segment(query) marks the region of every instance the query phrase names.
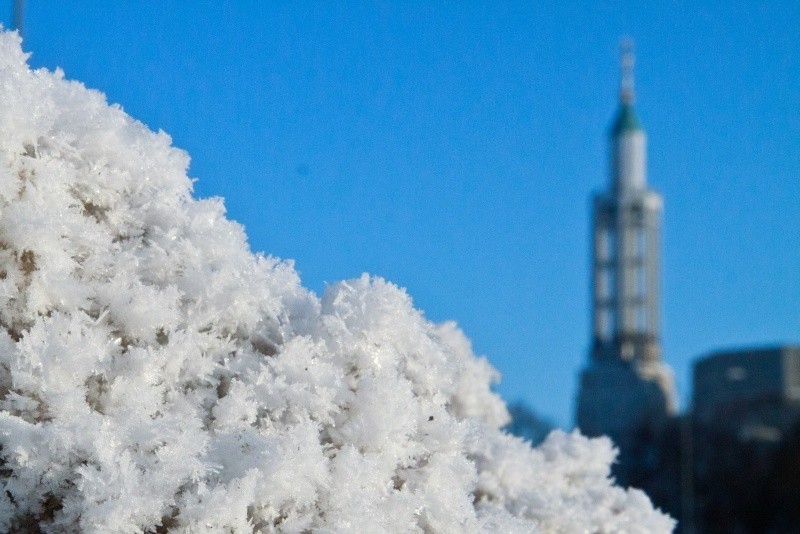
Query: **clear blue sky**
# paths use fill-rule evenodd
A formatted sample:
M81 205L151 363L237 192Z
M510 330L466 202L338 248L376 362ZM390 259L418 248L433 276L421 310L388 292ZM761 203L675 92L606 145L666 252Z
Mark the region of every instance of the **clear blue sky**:
M626 34L636 40L638 113L649 135L649 183L665 196L663 283L663 342L665 359L674 367L682 399L689 395L691 361L705 352L724 347L800 341L800 2L461 2L329 3L165 1L119 2L27 0L25 44L34 66L62 67L67 77L81 80L154 129L162 129L191 154L197 194L225 196L230 216L245 225L253 249L295 260L305 284L319 293L327 283L369 272L403 285L431 320L455 319L504 376L499 391L509 401L521 399L562 426L571 427L578 372L586 362L589 339L589 197L607 182L607 129L616 107L618 40Z

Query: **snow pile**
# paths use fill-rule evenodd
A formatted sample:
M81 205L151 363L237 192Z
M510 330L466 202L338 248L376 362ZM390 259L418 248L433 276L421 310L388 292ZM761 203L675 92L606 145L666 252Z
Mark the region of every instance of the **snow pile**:
M220 199L193 200L186 153L171 147L168 135L152 133L93 91L46 70L30 71L15 34L0 34L0 511L0 531L21 530L108 532L305 532L668 532L673 521L654 510L643 493L614 487L608 477L614 453L609 442L555 431L537 450L498 430L508 417L504 405L488 388L497 375L485 360L474 357L468 341L454 324L428 323L400 288L368 276L332 285L320 299L302 287L291 263L250 253L242 227L226 219Z

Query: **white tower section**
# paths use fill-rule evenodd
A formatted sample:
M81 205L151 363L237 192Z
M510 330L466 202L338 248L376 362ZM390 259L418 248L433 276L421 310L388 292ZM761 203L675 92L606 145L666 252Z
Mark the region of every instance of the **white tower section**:
M623 42L621 57L620 107L610 132L610 183L608 189L594 195L592 209L593 226L592 241L592 339L589 365L582 374L578 404L577 425L588 435L609 434L620 442L626 431L656 424L675 409L671 370L661 362L660 335L660 237L663 203L660 194L647 188L646 169L646 135L639 123L634 110L633 52L630 44Z
M646 186L646 135L637 120L634 110L634 83L633 70L635 61L631 41L623 41L622 46L620 64L621 73L620 90L620 112L612 128L611 134L612 150L612 168L611 173L613 184L613 191L616 196L643 190Z

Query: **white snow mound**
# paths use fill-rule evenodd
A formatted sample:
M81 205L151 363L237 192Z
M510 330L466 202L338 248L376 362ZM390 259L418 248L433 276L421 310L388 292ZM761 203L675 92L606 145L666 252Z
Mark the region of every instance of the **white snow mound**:
M250 252L242 226L226 219L221 199L194 200L186 153L172 147L168 134L151 132L97 92L47 70L30 70L16 33L0 34L0 517L0 531L89 532L505 532L670 532L674 521L654 509L643 492L615 487L608 474L615 453L609 441L556 431L537 449L498 430L508 417L503 403L489 388L498 375L485 359L474 356L468 340L454 324L429 323L403 290L379 278L365 276L331 285L320 299L302 286L292 263Z

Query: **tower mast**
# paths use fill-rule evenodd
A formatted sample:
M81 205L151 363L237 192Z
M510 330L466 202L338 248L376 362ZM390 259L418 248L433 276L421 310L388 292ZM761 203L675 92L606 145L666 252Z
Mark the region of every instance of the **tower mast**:
M622 38L620 45L620 101L624 104L632 105L634 102L634 73L635 57L633 47L633 41L628 38Z

